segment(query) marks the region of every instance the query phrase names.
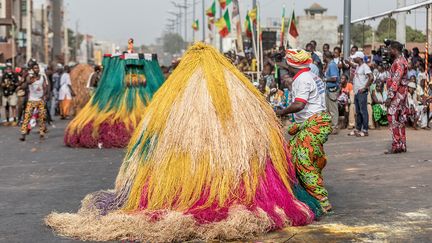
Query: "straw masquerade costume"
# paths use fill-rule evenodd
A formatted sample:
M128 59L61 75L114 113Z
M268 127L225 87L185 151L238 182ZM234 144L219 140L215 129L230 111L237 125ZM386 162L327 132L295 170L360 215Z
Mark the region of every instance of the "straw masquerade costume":
M66 145L72 147L81 147L94 148L100 146L107 148L114 147L126 147L136 127L139 123L146 107L156 91L162 85L164 78L155 55L140 54L134 53L127 53L120 56L116 56L104 55L103 64L104 69L100 83L91 99L67 127L64 139Z
M115 190L95 192L84 199L82 207L77 214L52 213L45 219L46 223L60 234L84 240L109 240L122 239L152 241L176 241L196 239L218 239L225 240L247 238L272 230L289 226L305 225L312 222L315 215L308 206L295 198L293 191L297 182L294 169L289 160L278 120L272 109L251 82L226 59L212 47L198 42L188 50L177 68L155 95L129 145L127 153L116 180Z
M289 143L289 148L296 171L298 177L302 185L306 188L307 192L319 201L324 212L329 211L331 208L328 198L328 193L324 186L323 179L321 173L327 161L323 146L332 130L331 125L331 116L326 112L325 99L325 85L321 79L310 71L309 64L313 62L309 52L302 50L287 50L286 59L289 66L298 70L297 74L293 77L292 92L292 96L295 104L299 106L298 110L293 111L293 105L278 113L281 115L288 113L294 113L295 122L288 129L288 133L292 136Z

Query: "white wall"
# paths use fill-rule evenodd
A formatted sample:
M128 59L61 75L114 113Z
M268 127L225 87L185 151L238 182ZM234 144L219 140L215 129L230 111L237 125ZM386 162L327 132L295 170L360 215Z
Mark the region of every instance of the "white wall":
M338 31L337 33L338 23L337 16L328 16L317 15L313 16L298 16L298 28L299 36L297 40L297 48L305 48L305 45L312 40L315 40L317 43L317 49L321 51L323 43L328 43L332 49L338 45Z

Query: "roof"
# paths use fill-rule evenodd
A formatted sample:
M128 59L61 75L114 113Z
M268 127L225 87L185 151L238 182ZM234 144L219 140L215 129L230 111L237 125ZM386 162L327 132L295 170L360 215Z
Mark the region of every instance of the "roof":
M316 10L325 11L328 9L322 7L321 5L317 3L313 3L308 9L307 7L307 10L311 10L318 11Z

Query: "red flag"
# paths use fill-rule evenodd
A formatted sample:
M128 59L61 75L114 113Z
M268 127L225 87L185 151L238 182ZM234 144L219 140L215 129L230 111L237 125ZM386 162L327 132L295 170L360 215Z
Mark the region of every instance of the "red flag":
M295 38L297 38L299 35L296 25L295 20L295 15L294 11L293 11L289 26L289 34Z

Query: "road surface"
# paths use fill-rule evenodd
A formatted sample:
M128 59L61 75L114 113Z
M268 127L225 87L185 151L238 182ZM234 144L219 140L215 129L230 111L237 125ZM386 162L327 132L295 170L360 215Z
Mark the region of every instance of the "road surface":
M344 130L339 135L331 137L325 148L329 157L328 164L324 171L324 177L334 209L334 213L307 227L290 228L258 237L255 242L423 242L432 242L432 132L408 130L408 153L397 155L384 155L383 151L389 146L390 138L387 130L370 131L370 136L365 138L355 138L347 136L348 131ZM51 230L43 225L43 218L53 210L61 212L76 212L80 205L80 201L86 194L102 189L112 188L124 151L120 149L71 149L63 145L64 122L57 122L57 128L51 128L46 140L40 144L37 134L32 134L24 144L18 141L19 133L17 128L0 126L0 242L78 242L73 240L56 236Z

